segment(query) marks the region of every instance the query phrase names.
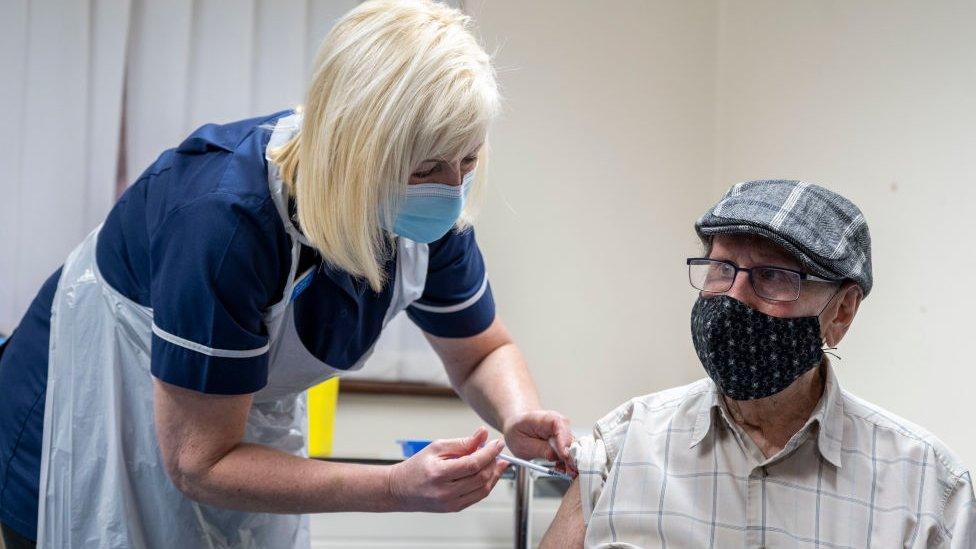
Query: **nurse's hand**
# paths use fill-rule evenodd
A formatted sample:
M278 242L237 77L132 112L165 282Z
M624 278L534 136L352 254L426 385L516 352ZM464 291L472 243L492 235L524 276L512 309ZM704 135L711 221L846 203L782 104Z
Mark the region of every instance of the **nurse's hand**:
M555 411L537 410L515 415L507 421L503 431L507 445L515 456L525 459L541 458L550 461L561 462L567 472L576 473L576 468L569 451L573 438L568 418Z
M484 444L488 435L486 428L481 427L470 437L461 439L437 440L410 458L391 467L389 480L391 493L395 501L397 509L403 511L454 512L459 511L485 498L492 490L508 463L496 460L504 445L500 439Z

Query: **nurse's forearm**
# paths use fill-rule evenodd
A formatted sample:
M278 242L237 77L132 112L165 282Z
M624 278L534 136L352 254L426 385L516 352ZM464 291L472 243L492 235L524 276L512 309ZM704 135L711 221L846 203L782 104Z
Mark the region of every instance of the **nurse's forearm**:
M154 379L154 422L162 463L176 488L190 499L220 507L253 512L287 513L415 511L451 512L460 510L486 497L499 478L506 464L495 461L503 446L497 441L486 445L487 431L481 429L469 438L436 441L409 459L391 466L377 466L324 462L298 457L270 447L243 442L254 395L207 395Z
M500 319L496 318L490 327L481 334L468 338L450 339L428 335L429 340L442 359L455 390L483 419L503 433L509 449L515 456L527 459L540 458L559 461L572 469L572 458L569 453L572 437L568 418L555 411L541 409L538 394L524 358Z
M452 384L460 396L487 422L498 430L503 430L507 420L521 413L537 410L540 406L536 388L527 368L526 362L501 319L496 317L490 326L480 334L465 338L444 338L427 334L427 338L442 360Z
M387 511L396 507L389 480L391 468L315 461L292 455L273 448L242 442L253 399L252 395L208 395L173 385L154 378L154 422L163 464L175 486L192 499L217 506L259 512L296 513L338 511Z
M503 430L507 420L525 412L540 409L540 404L536 387L532 379L523 355L514 343L510 342L496 348L471 370L469 374L457 388L463 399L486 421L499 430Z
M193 499L221 507L254 512L288 513L416 511L435 512L458 512L488 496L508 464L496 459L504 446L500 440L487 442L487 429L479 428L472 436L460 439L437 440L407 460L390 466L374 466L321 462L298 457L264 446L242 443L234 446L228 453L208 467L198 468L189 476L177 476L182 491Z
M240 443L205 471L195 472L192 478L183 479L181 489L194 500L216 506L244 511L279 513L312 513L353 511L380 512L397 510L397 504L390 491L389 467L327 462L299 457L262 445Z

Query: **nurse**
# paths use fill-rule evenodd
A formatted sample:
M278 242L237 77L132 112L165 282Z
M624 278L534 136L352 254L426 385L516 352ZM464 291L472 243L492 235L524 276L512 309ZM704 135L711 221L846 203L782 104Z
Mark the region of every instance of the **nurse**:
M478 165L488 128L500 105L490 60L469 32L467 16L431 1L375 1L362 4L339 21L320 47L304 108L229 124L203 126L152 164L124 194L103 223L80 244L42 288L4 349L0 370L0 520L9 547L36 542L44 547L308 547L307 512L457 511L488 495L506 464L495 459L503 446L480 429L467 439L437 441L412 458L392 467L330 463L303 458L304 389L362 366L386 323L402 310L424 331L443 361L453 386L484 420L504 433L504 441L518 457L567 460L571 437L565 417L542 409L522 356L496 313L484 263L472 230L470 201L482 187Z

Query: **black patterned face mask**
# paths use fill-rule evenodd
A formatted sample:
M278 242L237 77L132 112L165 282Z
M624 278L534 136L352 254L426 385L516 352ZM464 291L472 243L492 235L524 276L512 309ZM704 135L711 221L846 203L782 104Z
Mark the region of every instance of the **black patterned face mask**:
M692 310L691 324L694 347L707 373L724 394L735 400L751 400L767 397L780 392L809 370L820 364L823 354L819 317L780 318L764 314L726 295L707 298L699 297Z

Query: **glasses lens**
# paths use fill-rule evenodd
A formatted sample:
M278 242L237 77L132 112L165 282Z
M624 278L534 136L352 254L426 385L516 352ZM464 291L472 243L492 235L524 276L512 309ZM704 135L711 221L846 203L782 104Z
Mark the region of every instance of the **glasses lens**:
M689 279L693 287L702 291L720 293L727 291L732 285L734 278L735 271L733 267L727 264L715 261L707 260L693 260L689 265Z
M800 275L794 272L775 268L755 268L751 273L751 281L757 294L767 299L779 301L793 301L799 298L800 282Z

